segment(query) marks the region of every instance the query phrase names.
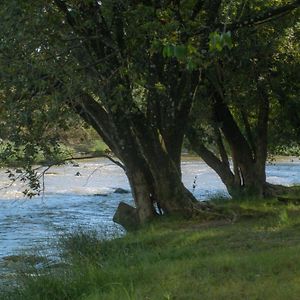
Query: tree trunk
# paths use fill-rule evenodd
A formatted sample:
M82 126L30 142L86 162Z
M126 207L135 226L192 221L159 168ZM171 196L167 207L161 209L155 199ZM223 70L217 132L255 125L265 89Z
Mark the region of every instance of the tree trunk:
M154 218L157 214L155 207L156 202L165 214L178 214L186 216L190 216L193 210L193 206L197 201L193 196L184 186L181 181L181 173L177 166L173 161L161 142L159 138L158 132L148 125L143 115L138 115L133 118L127 119L124 115L115 113L115 118L113 119L107 117L105 112L95 100L88 98L81 107L83 110L80 115L94 128L123 163L132 191L140 223L142 224Z
M214 130L216 134L215 139L219 149L219 156L214 153L204 146L201 141L201 137L198 137L196 132L192 127L188 130L187 135L193 150L215 171L225 185L230 195L235 198L240 197L254 196L259 197L264 197L266 180L265 168L266 156L266 149L265 140L260 139L260 147L256 147L260 152L259 156L255 156L252 150L233 117L229 109L217 92L214 95L215 102L213 104L214 114L213 125L219 124L222 133L230 148L233 168L231 169L225 150L221 136L218 130Z
M186 216L192 214L193 206L197 201L194 197L184 186L181 180L181 173L176 164L169 155L166 149L162 145L157 131L146 125L142 115L136 115L132 129L134 135L142 154L153 177L154 187L158 203L159 203L165 214L180 214Z
M153 195L154 191L145 177L145 173L138 169L133 169L126 172L131 188L132 193L135 203L140 223L143 224L153 219L157 214L154 206Z
M231 189L234 194L240 194L240 196L249 196L264 197L264 189L266 182L265 166L267 155L267 129L268 123L269 103L266 95L261 101L259 109L258 123L257 128L258 137L255 145L255 149L253 149L241 131L232 114L219 92L215 91L214 94L214 102L213 106L214 112L215 122L219 123L224 136L230 147L233 161L234 168L235 184Z
M155 175L154 178L155 178L154 182L156 190L158 201L160 206L165 214L174 214L186 216L190 216L193 212L193 208L195 203L197 202L193 195L186 189L181 181L181 177L175 165L171 161L171 164L165 164L159 168L156 166L154 171L154 166L152 166L152 171Z

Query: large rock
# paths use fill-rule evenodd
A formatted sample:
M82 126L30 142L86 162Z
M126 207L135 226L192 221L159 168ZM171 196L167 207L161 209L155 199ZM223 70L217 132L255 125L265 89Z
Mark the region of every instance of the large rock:
M116 188L114 192L114 193L121 194L126 194L130 193L130 191L120 188Z
M128 231L136 230L139 226L139 218L137 213L137 209L123 202L120 202L115 214L113 218L113 221L119 224L125 228Z

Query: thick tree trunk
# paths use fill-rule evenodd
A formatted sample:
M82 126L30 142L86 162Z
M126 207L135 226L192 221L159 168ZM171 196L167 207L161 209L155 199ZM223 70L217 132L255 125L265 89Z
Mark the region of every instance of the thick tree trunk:
M165 214L176 214L186 216L190 216L193 212L193 208L196 202L197 202L193 195L185 188L181 181L181 177L175 165L169 164L166 163L159 168L156 166L154 171L154 167L152 165L152 172L154 172L155 176L154 184L156 189L157 197L159 204Z
M263 94L261 97L261 102L259 108L259 112L257 128L257 140L254 146L245 137L242 133L231 112L219 92L214 92L214 102L213 106L215 122L218 123L231 150L234 168L234 173L235 181L233 187L230 187L231 193L238 194L241 196L253 196L263 198L265 193L264 189L266 182L265 166L267 157L267 129L268 125L269 103L267 95Z
M154 205L153 196L154 190L153 192L153 187L149 185L149 183L146 178L144 172L138 169L133 169L126 172L131 188L132 193L135 203L140 223L143 224L153 219L157 214Z
M154 186L158 203L159 203L165 214L174 214L191 215L193 210L193 206L197 201L194 197L184 186L181 180L181 173L176 164L171 158L166 150L161 143L157 132L150 127L146 126L141 115L135 117L134 121L135 123L132 129L142 154L146 161L153 178Z
M150 173L145 164L145 162L138 152L135 146L135 142L132 138L129 126L120 122L115 122L107 116L106 112L101 107L101 106L88 95L85 94L80 105L74 107L77 113L89 124L97 131L99 135L110 148L113 152L122 162L125 167L125 171L130 184L137 212L138 219L141 224L143 224L152 219L157 215L154 207L152 198L154 193L153 188L153 180Z
M139 218L141 223L144 223L154 218L158 213L155 208L155 204L163 214L174 214L186 216L190 216L193 211L193 206L197 201L193 196L184 186L181 181L181 174L177 167L165 152L163 151L161 146L159 146L154 152L154 148L153 148L142 154L139 159L134 155L126 153L126 157L123 161L126 167L126 171L132 190ZM142 143L145 145L149 142L143 139ZM130 158L132 162L128 162Z

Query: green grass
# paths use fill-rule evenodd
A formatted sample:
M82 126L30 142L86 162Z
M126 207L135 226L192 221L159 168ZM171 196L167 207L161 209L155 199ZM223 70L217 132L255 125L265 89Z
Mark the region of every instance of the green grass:
M19 287L3 294L1 299L30 299L53 300L76 299L80 300L125 299L231 299L300 299L300 206L284 206L277 204L275 200L265 201L213 201L227 216L235 216L235 223L230 222L229 219L212 221L164 219L149 225L139 231L128 234L124 237L106 241L99 239L96 233L76 233L63 239L59 244L65 264L47 268L25 276L24 270L17 280Z

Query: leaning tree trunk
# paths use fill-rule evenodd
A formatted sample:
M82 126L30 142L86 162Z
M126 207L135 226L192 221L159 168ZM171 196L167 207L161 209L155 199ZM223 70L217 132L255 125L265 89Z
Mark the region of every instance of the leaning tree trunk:
M231 149L232 157L232 161L233 167L231 168L228 160L220 157L207 148L198 138L191 134L191 130L190 129L187 135L192 148L205 162L210 167L216 172L226 187L229 194L234 198L248 197L250 196L263 197L265 192L265 184L266 184L264 171L263 173L257 172L263 168L258 168L254 162L250 164L244 164L236 159L244 153L238 153L239 149L235 147Z
M117 122L109 118L105 110L92 98L86 94L82 95L81 102L74 106L73 107L78 114L90 125L94 128L99 135L112 151L123 164L123 168L128 179L132 192L136 208L136 213L137 219L140 224L143 224L152 219L156 216L152 195L156 192L153 189L153 180L150 172L144 160L139 153L131 132L128 125L123 122Z

